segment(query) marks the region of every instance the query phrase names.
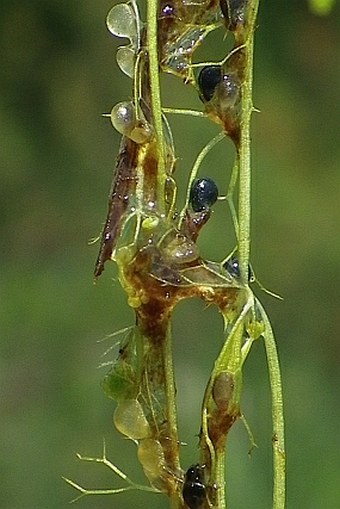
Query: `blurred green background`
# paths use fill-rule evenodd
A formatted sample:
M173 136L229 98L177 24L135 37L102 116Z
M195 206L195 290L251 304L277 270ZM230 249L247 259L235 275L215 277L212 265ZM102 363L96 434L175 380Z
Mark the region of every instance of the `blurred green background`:
M107 197L120 138L101 114L109 111L115 103L128 97L130 84L115 65L115 51L119 43L105 29L105 17L113 0L81 1L64 0L4 1L0 8L1 239L1 290L0 509L62 509L77 494L60 479L63 474L89 487L116 487L122 484L102 466L77 462L74 452L99 456L105 436L110 459L136 479L143 482L134 444L121 438L112 426L113 403L105 397L99 385L105 371L96 369L110 343L97 343L100 338L133 322L133 315L116 280L115 266L109 266L95 286L91 277L99 245L89 246L87 241L98 234L106 214ZM262 0L257 28L254 103L262 112L253 116L253 214L252 261L261 283L285 297L283 303L256 290L269 312L277 337L284 382L288 467L288 508L340 508L339 388L340 336L339 291L340 148L339 137L340 29L339 4L328 18L317 18L308 11L307 2ZM256 509L271 508L271 430L269 388L263 344L255 344L245 370L243 410L260 447L248 458L249 441L241 423L231 431L228 462L230 508L245 507ZM215 310L195 301L180 305L175 314L174 337L181 437L188 445L183 448L183 467L198 461L199 405L212 363L222 343L221 320ZM179 160L177 174L182 197L189 170L200 149L219 130L205 119L171 118ZM226 204L220 201L201 241L202 254L211 259L222 259L235 243ZM87 498L77 503L79 508L167 507L167 500L161 496L133 492L112 497ZM222 191L226 191L233 151L227 141L211 152L200 172L216 178ZM164 105L202 107L192 89L167 76L163 84ZM221 32L196 55L198 60L221 57L225 52Z

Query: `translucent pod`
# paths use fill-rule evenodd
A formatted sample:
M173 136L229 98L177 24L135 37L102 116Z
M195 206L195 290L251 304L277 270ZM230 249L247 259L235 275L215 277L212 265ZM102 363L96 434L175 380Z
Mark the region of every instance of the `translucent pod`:
M164 252L165 256L175 263L182 264L193 262L199 258L199 254L198 247L193 241L182 234L176 233L172 239L166 239L169 240L165 247Z
M165 459L163 449L160 442L152 438L148 438L141 440L138 446L138 458L148 479L153 486L161 490L164 486L164 481L163 477L165 472Z
M128 102L124 101L117 104L113 107L110 114L110 118L113 126L116 130L122 134L127 135L130 133L135 124L136 120L135 108L132 102Z
M133 79L136 56L140 47L140 22L138 9L135 2L115 5L108 13L106 21L108 29L115 36L129 39L130 44L126 46L122 46L117 49L116 57L117 63L122 72Z
M217 88L217 95L220 106L222 110L234 107L239 100L240 94L240 84L236 76L231 73L227 73L223 75L222 80L219 84Z
M134 75L135 57L135 52L132 47L128 46L122 46L117 49L116 58L117 63L122 72L126 75L132 79Z
M214 381L213 390L213 398L216 405L220 411L225 412L230 415L239 415L239 405L242 386L242 375L241 370L238 369L234 374L228 371L224 371L219 374Z
M212 394L213 392L213 398L216 404L219 409L227 409L230 401L233 395L235 387L235 379L233 374L225 371L220 373L216 378L214 382L213 389Z
M136 440L146 438L150 435L150 427L145 415L142 407L138 400L134 399L129 399L124 401L119 402L115 410L113 418L114 423L118 431L130 438Z
M190 466L185 475L184 483L182 492L183 498L187 506L191 509L198 509L202 507L206 500L206 486L204 478L204 471L203 467L198 464Z
M137 49L138 45L139 32L138 21L138 14L131 4L127 3L122 3L114 6L109 12L106 19L107 29L114 35L121 38L128 38L131 42Z
M194 212L201 212L205 210L209 210L212 205L217 201L218 195L218 189L214 181L210 178L201 178L194 181L191 187L190 192L190 204Z
M203 67L198 76L198 85L203 102L209 102L213 100L216 104L216 108L222 111L233 107L238 102L240 95L240 84L236 74L222 68L224 67L217 65Z
M141 111L138 119L135 106L132 101L123 101L114 106L110 114L111 123L116 130L121 134L126 136L136 143L141 144L149 142L152 138L154 134L153 128L143 117L142 111Z
M240 134L239 115L237 106L241 97L241 79L235 68L230 69L229 61L228 65L220 66L213 65L204 67L200 72L197 80L199 87L200 97L205 105L206 112L211 119L222 126L226 135L230 137L238 147Z

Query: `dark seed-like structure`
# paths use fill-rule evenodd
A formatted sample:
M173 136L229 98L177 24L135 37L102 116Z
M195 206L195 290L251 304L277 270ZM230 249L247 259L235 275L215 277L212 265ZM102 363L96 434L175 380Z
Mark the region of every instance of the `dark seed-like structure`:
M210 178L202 178L194 181L191 188L190 193L190 203L192 208L194 212L201 212L204 210L209 210L211 206L215 203L218 197L218 189L214 181Z
M238 258L232 257L225 262L223 266L227 270L230 275L239 280L241 276L240 271L239 261ZM250 265L248 267L248 282L253 282L254 278L253 272L252 271Z
M203 467L198 464L190 466L185 475L183 490L183 498L187 506L191 509L198 509L202 506L206 499L206 486L204 480L204 474Z
M200 72L198 76L198 83L201 94L203 100L208 101L212 99L215 92L217 86L222 80L222 70L221 66L207 66L203 68Z

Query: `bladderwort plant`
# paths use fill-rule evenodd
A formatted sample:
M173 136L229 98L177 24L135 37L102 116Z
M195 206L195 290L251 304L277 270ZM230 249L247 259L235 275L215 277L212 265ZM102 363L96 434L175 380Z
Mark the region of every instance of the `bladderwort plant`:
M128 304L135 311L135 325L111 335L117 339L118 354L103 382L104 391L115 401L114 424L118 431L135 442L138 457L148 481L146 485L137 484L106 457L105 444L102 456L98 458L78 456L82 460L104 464L123 481L122 487L114 489L87 489L68 479L64 479L81 493L75 500L89 495L114 494L132 490L166 494L173 509L227 509L226 446L229 431L235 422L243 417L241 410L243 367L255 341L264 340L272 399L273 509L283 509L285 505L285 463L284 424L280 368L273 332L266 312L248 284L255 280L250 264L250 185L251 181L250 124L254 109L252 96L254 39L259 0L146 0L146 19L142 21L137 0L131 0L113 6L107 17L108 30L115 36L128 39L129 43L119 47L116 56L118 66L132 81L131 98L117 104L108 116L122 138L109 200L107 219L102 233L100 250L95 269L95 279L102 274L106 262L112 260L117 264L120 282L127 295ZM180 463L180 440L177 422L176 393L172 352L171 320L177 302L197 296L208 304L216 306L224 320L224 343L211 371L202 400L199 440L200 460L184 472ZM213 206L218 198L218 191L213 179L198 177L203 159L226 136L233 144L235 156L227 197L235 232L235 248L223 261L209 261L201 257L197 243L201 230L209 220ZM190 173L184 206L177 211L176 157L172 133L167 118L169 114L200 116L218 124L222 129L198 155ZM171 73L193 88L202 101L203 111L172 109L163 106L159 73ZM220 62L193 62L194 53L209 33L223 30L229 49ZM332 1L312 0L312 9L326 12ZM237 192L236 207L233 198Z

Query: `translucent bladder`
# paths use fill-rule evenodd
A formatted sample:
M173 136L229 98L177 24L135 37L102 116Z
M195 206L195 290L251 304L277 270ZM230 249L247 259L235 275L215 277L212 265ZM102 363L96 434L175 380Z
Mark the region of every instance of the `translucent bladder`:
M138 25L136 11L134 7L129 3L122 3L114 6L109 12L107 16L106 23L109 31L114 35L118 37L124 38L128 38L131 43L135 43L137 46L138 32Z
M117 49L116 58L117 63L122 72L132 79L134 75L135 56L135 52L129 44L125 46L121 46Z
M136 107L132 101L123 101L115 105L111 111L110 115L111 122L113 126L119 133L128 137L133 141L139 144L148 142L152 139L154 132L150 123L146 121L141 111L139 111L137 116Z
M150 433L150 428L142 407L138 400L134 399L130 399L119 402L115 410L113 420L118 431L130 438L135 440L147 438Z
M111 34L120 38L127 38L131 43L118 48L116 56L117 63L122 72L131 78L133 78L136 55L140 48L140 33L141 27L139 12L136 4L133 0L132 2L117 4L108 13L106 21L107 27Z

